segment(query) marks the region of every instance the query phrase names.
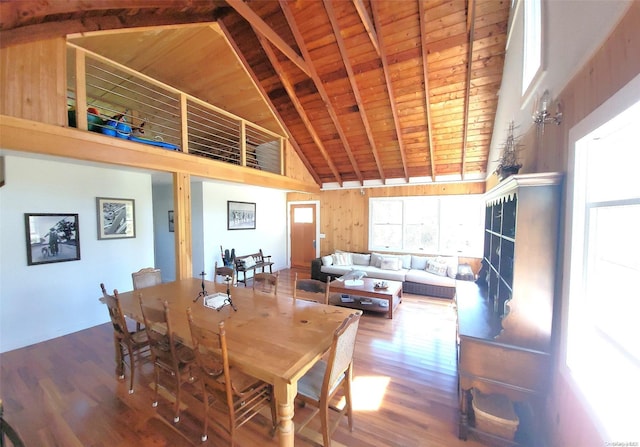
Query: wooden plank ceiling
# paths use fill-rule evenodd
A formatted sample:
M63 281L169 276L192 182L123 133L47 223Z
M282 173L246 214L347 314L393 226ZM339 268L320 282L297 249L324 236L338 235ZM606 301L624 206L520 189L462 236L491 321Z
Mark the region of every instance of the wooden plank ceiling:
M208 1L204 0L146 0L133 3L119 0L77 0L64 2L38 0L0 3L1 46L6 46L38 38L81 33L73 42L286 136L319 185L327 187L484 179L503 68L510 4L510 0L251 0Z

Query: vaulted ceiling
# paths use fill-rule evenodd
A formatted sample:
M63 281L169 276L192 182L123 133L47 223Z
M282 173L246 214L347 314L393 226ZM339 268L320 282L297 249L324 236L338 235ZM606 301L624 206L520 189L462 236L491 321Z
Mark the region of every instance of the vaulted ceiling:
M510 0L270 0L266 1L156 0L125 1L119 0L24 1L0 3L0 45L5 46L42 38L71 35L70 41L288 137L291 145L319 185L330 186L392 184L484 179L503 69L510 5Z

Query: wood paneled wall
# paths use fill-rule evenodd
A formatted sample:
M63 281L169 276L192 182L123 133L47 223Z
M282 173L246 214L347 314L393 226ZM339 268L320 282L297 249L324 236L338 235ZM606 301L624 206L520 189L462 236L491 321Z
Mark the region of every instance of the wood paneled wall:
M566 171L568 159L569 131L578 123L586 117L640 73L640 2L634 1L620 22L597 52L572 79L558 96L562 100L564 108L564 120L560 126L546 126L544 135L537 157L537 167L539 171ZM616 441L601 439L596 426L582 400L573 390L556 366L551 389L548 415L552 438L552 446L571 446L592 447L605 445L605 441ZM563 301L559 303L562 308L569 303ZM555 364L559 364L565 360L558 358ZM559 308L558 315L565 313ZM562 278L561 270L557 277ZM555 352L561 352L558 347Z
M0 114L12 116L55 125L66 126L67 122L66 101L66 44L64 39L58 38L2 48L0 52Z
M289 141L285 138L284 145L284 150L285 174L287 177L309 183L316 183L316 180L312 177L302 161Z
M337 249L355 252L368 252L368 238L369 198L374 197L391 197L437 195L451 195L484 194L485 182L469 182L467 183L455 183L424 185L396 186L371 188L322 191L318 194L288 193L288 201L320 200L320 232L326 235L321 241L320 251L322 255L330 254ZM476 274L479 268L479 260L470 260Z

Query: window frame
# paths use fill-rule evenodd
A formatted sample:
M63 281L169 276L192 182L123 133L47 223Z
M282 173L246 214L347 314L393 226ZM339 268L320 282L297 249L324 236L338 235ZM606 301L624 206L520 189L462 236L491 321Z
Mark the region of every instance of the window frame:
M590 212L599 208L640 204L640 197L630 196L627 190L619 197L589 199L587 192L587 154L590 141L595 141L615 129L614 121L629 109L640 107L640 75L638 75L569 131L569 154L567 166L567 197L565 213L564 246L562 297L560 344L558 355L558 371L572 390L596 428L604 440L621 439L619 433L610 433L610 427L604 419L608 417L610 425L620 411L622 415L629 412L622 402L607 402L608 407L615 404L616 410L602 410L602 406L593 403L604 397L624 396L623 401L632 401L631 394L636 393L640 398L640 392L632 387L625 387L623 377L628 371L616 371L617 381L607 381L608 387L596 387L586 375L594 371L583 359L598 353L596 363L609 371L615 371L615 366L609 360L631 368L632 373L639 370L637 360L630 357L620 349L588 314L590 307L586 285L587 279ZM584 354L579 353L579 346L587 348L588 352Z
M544 45L544 10L542 0L519 0L523 26L522 31L522 58L521 98L523 102L533 94L545 71L544 55L543 51ZM532 62L531 55L534 54L538 61ZM535 47L530 46L534 43Z
M432 255L448 255L479 258L483 257L484 235L484 216L486 209L484 195L480 194L469 194L465 195L427 196L373 197L369 197L368 242L368 250L374 252L413 253L422 253ZM374 222L374 211L376 204L382 204L386 202L400 202L402 206L402 214L401 223L392 223L401 226L400 245L375 245L374 233L376 226L385 224ZM436 209L436 213L430 213L429 217L437 216L438 231L435 244L421 247L408 246L407 226L415 226L415 221L408 222L407 209L425 209L429 207ZM460 209L473 209L469 207L460 207L459 203L464 200L470 202L475 201L474 205L477 209L477 215L470 218L465 216L464 221L460 221L458 232L467 235L471 232L477 234L453 243L457 247L446 249L445 237L451 239L451 231L442 230L443 225L458 221L461 215ZM447 209L456 211L443 216Z

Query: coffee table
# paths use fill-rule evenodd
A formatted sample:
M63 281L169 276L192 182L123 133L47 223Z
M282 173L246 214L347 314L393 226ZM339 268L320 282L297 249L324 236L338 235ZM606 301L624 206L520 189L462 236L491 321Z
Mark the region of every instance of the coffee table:
M398 305L402 300L402 282L398 281L383 280L372 278L362 278L362 285L347 285L345 281L335 280L330 283L330 292L350 296L344 300L340 299L332 303L340 306L365 310L387 313L389 319L393 319L393 312ZM381 281L386 282L388 288L375 288L374 285Z

